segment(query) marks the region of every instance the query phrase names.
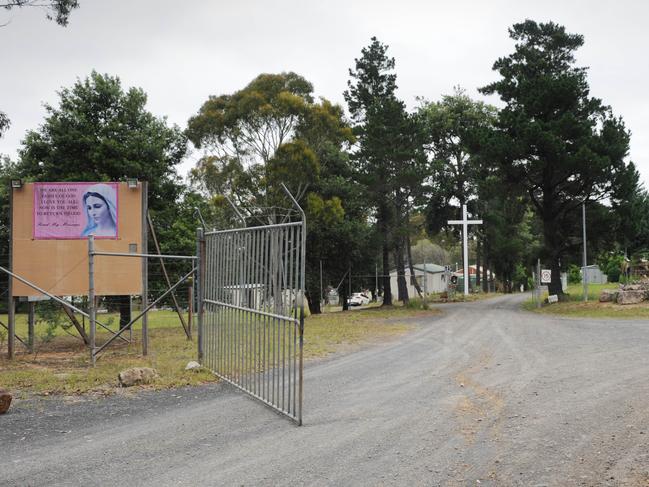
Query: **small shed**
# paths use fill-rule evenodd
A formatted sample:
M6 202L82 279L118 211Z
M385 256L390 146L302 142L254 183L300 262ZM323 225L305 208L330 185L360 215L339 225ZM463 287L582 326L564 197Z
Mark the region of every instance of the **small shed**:
M413 264L414 276L422 291L426 290L428 294L435 293L440 293L446 291L446 281L445 268L440 265L429 263L424 264ZM410 271L407 267L405 274L409 298L418 296L413 280L411 277ZM390 271L390 278L391 288L393 296L397 296L397 269Z
M586 281L587 283L596 284L606 284L608 281L607 275L603 273L600 269L598 265L589 265L581 268L582 276Z

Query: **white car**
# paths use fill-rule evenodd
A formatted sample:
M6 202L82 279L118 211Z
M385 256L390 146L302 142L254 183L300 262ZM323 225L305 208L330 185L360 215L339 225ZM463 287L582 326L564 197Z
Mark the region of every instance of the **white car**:
M360 293L353 293L349 299L348 300L348 304L351 306L358 306L367 305L369 304L371 300L366 294Z

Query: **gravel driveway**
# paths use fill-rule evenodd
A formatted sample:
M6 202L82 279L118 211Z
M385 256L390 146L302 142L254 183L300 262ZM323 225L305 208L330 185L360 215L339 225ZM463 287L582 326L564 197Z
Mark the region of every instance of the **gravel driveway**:
M525 313L519 309L521 295L444 307L444 316L420 322L418 330L395 341L305 367L304 427L298 427L232 388L219 384L196 388L76 401L48 398L20 403L0 419L0 485L132 485L161 487L171 485L405 485L515 485L536 486L649 485L649 324L645 321L577 320Z

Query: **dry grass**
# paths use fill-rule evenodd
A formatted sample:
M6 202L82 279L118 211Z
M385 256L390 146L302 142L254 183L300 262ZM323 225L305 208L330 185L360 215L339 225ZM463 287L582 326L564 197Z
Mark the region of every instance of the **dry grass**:
M187 340L175 314L166 310L150 313L149 324L149 354L145 357L141 355L140 331L139 326L134 330L132 343L128 344L118 341L98 360L96 367L90 366L89 354L82 341L59 330L54 338L48 342L36 341L36 354L28 354L18 342L17 357L12 361L6 360L6 339L2 346L2 354L0 358L0 388L5 388L22 395L37 394L110 394L116 392L118 372L129 367L154 367L161 377L152 385L146 387L157 389L199 384L217 380L209 371L184 371L187 361L196 359L196 342ZM305 322L305 342L304 355L306 360L319 358L341 351L349 351L368 343L387 340L407 332L414 327L406 321L415 317L436 314L436 310L425 311L395 307L391 308L373 308L342 313L328 313L308 317ZM17 333L26 340L27 329L25 316L17 315ZM102 343L109 336L106 331L98 332L98 343ZM0 316L0 321L6 324L6 317ZM37 337L43 325L37 325ZM103 319L111 319L104 314Z

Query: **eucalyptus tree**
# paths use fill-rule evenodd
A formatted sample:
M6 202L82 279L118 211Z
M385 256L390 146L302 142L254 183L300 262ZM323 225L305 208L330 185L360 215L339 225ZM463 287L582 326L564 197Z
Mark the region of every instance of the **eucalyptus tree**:
M562 294L560 279L560 260L565 251L579 239L579 228L571 223L583 203L617 197L616 190L628 177L629 167L626 162L629 148L629 135L622 120L598 99L590 96L586 68L575 66L574 52L584 44L583 36L566 32L565 28L552 22L542 23L527 20L516 24L509 30L510 36L516 43L513 53L496 61L492 67L501 77L480 90L485 94L498 94L505 105L499 114L495 133L487 148L493 159L500 162L507 178L517 182L524 188L542 225L545 258L549 260L552 270L551 294Z
M250 218L262 223L281 221L284 215L281 207L288 205L279 183L286 184L307 213L307 295L311 311L320 312L320 265L322 261L324 282L337 283L352 265L357 269L366 259L363 249L369 242L369 227L357 186L352 180L347 150L354 137L341 107L323 99L314 101L312 84L295 73L261 74L242 89L232 94L210 97L189 121L186 133L195 146L204 151L204 155L191 173L192 181L201 191L221 202L225 196L232 199Z

